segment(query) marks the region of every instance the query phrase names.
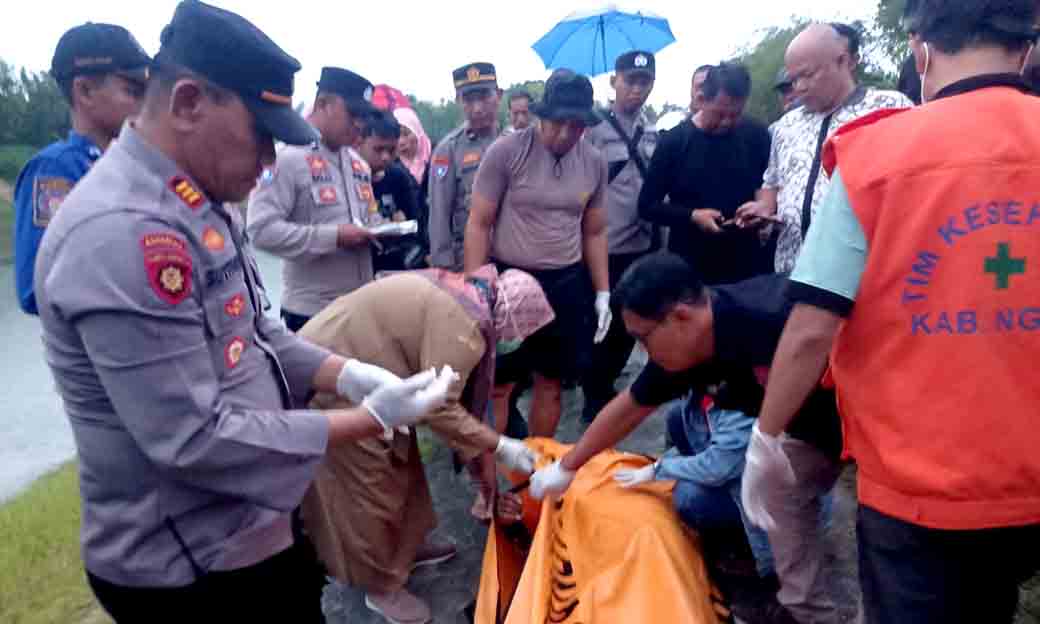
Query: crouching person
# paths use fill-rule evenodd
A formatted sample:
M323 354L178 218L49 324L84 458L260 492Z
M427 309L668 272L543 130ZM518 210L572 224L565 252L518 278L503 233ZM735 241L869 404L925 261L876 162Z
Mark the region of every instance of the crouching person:
M467 462L483 466L476 474L486 501L496 501L494 459L510 470L531 474L536 458L521 442L501 435L473 415L485 415L492 390L496 350L510 348L553 320L552 310L542 290L532 276L514 269L499 275L490 264L469 276L438 269L396 274L376 281L336 300L304 326L299 335L340 355L377 365L400 377L433 367L451 366L460 376L449 390L447 403L424 420L426 424ZM390 621L409 624L430 621L430 607L403 588L413 568L447 560L456 554L454 544L436 542L429 537L436 520L414 429L402 429L386 437L345 445L329 454L303 504L303 522L331 576L366 591L366 605ZM339 405L344 399L319 394L312 403L326 406Z

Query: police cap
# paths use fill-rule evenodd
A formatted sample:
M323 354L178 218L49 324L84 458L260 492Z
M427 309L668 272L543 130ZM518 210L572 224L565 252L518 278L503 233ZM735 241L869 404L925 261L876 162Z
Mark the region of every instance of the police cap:
M323 67L317 86L319 91L331 93L338 95L344 99L353 114L364 116L371 115L376 110L371 104L373 89L372 83L360 75L346 69L335 67Z
M464 95L470 92L482 89L498 89L496 71L494 65L486 62L475 62L463 66L453 71L453 78L456 91L458 95Z
M655 58L653 54L649 52L635 50L628 52L619 56L616 60L615 65L615 72L640 73L644 73L653 78L655 77Z
M147 76L147 69L151 59L134 37L123 27L110 24L89 22L72 28L64 33L58 42L52 61L50 73L59 83L79 75L113 73L121 73L132 79L143 82Z
M301 67L298 61L283 50L253 24L237 14L194 0L185 0L178 5L171 22L162 31L160 52L155 56L158 64L175 64L197 73L213 83L236 93L255 117L258 125L277 139L289 144L302 145L311 143L319 139L317 131L292 109L293 76Z

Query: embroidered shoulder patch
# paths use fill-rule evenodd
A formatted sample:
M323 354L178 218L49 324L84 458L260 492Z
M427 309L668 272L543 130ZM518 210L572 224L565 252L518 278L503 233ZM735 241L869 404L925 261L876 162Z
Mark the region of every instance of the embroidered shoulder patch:
M166 232L144 234L140 240L145 268L151 288L163 301L171 305L177 305L186 299L192 293L192 259L185 240L174 234Z
M33 224L37 227L45 228L56 214L65 198L73 186L73 182L67 178L61 177L41 177L35 178L33 188Z

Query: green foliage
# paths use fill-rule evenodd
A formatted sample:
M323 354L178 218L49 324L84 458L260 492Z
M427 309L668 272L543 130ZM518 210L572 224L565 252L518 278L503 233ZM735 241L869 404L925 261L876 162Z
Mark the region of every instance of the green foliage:
M442 100L438 103L419 100L413 96L409 96L413 107L433 145L436 146L444 136L462 123L462 108L453 100Z
M806 25L805 20L797 19L787 26L769 28L763 31L758 42L743 50L736 59L747 67L752 79L752 92L747 105L747 114L765 123L769 123L778 118L781 111L779 99L773 87L777 74L783 66L785 52L791 41Z
M18 174L26 163L34 154L37 150L34 147L26 145L2 145L0 148L0 179L5 181L12 185L16 179Z
M12 66L0 60L0 144L18 144L42 146L61 138L69 131L68 107L59 88L46 72L34 73L23 70L17 74Z
M76 466L69 464L59 470L38 480L26 492L0 507L0 533L3 537L3 546L0 550L0 621L7 623L38 624L57 622L80 622L97 609L86 583L80 556L79 539L80 505Z
M910 54L907 34L901 26L901 20L907 0L878 0L878 10L874 21L874 25L881 50L888 59L897 67Z

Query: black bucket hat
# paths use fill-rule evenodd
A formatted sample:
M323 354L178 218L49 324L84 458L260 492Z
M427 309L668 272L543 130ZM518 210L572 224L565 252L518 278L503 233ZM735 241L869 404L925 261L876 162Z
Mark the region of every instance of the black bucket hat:
M547 80L542 100L531 107L532 112L540 118L557 121L564 120L581 120L588 126L594 126L602 120L594 111L593 87L589 79L585 76L566 69L557 69Z

